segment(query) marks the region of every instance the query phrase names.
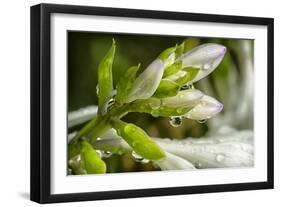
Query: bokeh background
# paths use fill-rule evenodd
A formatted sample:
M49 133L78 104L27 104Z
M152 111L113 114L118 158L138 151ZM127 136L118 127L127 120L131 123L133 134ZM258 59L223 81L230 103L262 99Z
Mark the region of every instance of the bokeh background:
M191 49L203 43L218 43L226 46L228 50L223 60L216 70L207 77L194 84L195 88L199 89L223 103L224 108L220 115L214 117L205 123L201 123L191 120L184 120L181 126L176 128L171 126L168 118L154 117L147 114L135 113L130 113L122 119L128 122L134 123L144 129L150 136L155 137L182 139L189 137L197 138L207 135L210 131L214 131L223 124L228 125L237 129L253 129L253 74L254 70L253 63L253 52L254 40L219 38L210 38L178 36L142 35L82 32L68 31L68 111L70 112L91 105L97 105L98 102L96 93L98 64L111 46L113 37L117 44L113 68L114 85L125 72L129 67L142 63L139 72L144 70L163 50L176 44L180 44L184 39L189 41L188 47ZM108 173L159 170L150 163L144 163L138 162L129 154L124 155L113 155L104 159L107 165ZM78 131L83 125L80 125L69 129L69 132Z

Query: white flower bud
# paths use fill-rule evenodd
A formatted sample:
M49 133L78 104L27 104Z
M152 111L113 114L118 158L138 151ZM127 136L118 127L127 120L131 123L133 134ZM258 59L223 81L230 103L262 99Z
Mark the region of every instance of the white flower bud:
M184 68L189 67L190 67L200 68L200 70L194 79L188 83L192 83L197 81L205 77L211 73L219 64L222 60L225 54L227 49L223 46L218 44L211 43L207 43L194 48L188 52L179 57L179 60L182 60L183 66Z
M204 95L201 91L194 89L191 89L187 90L179 91L177 95L172 97L163 98L162 100L162 104L163 106L180 107L193 107L199 103L201 99Z
M127 103L131 102L137 99L146 99L152 96L156 90L162 78L164 70L164 64L160 59L156 59L137 77L131 90L128 95Z
M211 118L213 116L218 113L223 109L223 105L215 99L209 96L205 95L203 97L197 105L191 110L186 114L185 113L184 117L195 120L203 120Z

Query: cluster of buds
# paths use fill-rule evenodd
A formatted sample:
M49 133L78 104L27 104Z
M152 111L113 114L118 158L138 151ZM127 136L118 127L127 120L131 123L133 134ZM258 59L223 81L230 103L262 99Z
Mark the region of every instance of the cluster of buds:
M154 116L173 117L179 117L197 120L205 120L210 118L221 111L223 106L220 102L213 98L202 93L201 91L194 88L193 83L198 81L210 74L219 64L222 60L227 49L222 45L209 43L210 44L204 44L185 53L181 53L179 45L166 50L143 71L136 79L132 87L127 96L126 103L132 103L132 111L149 113Z
M153 160L161 169L168 169L173 167L175 163L180 163L179 168L186 169L193 169L192 164L173 154L166 152L146 134L144 130L134 124L121 121L122 116L130 112L148 113L155 117L170 117L170 124L175 127L180 125L183 118L191 119L200 121L209 119L222 110L223 106L220 102L213 98L194 88L193 84L210 74L219 64L222 60L226 52L226 48L218 44L204 44L185 52L186 42L164 50L141 74L137 76L140 65L134 66L128 69L124 75L119 80L114 90L113 84L112 67L116 46L114 40L112 46L99 65L98 74L98 93L99 103L97 116L83 128L79 131L70 144L69 151L69 166L79 174L90 173L106 173L106 166L95 150L95 146L92 146L93 141L111 128L114 128L119 136L127 143L134 153L148 160ZM83 138L81 143L81 140L79 144L79 138Z

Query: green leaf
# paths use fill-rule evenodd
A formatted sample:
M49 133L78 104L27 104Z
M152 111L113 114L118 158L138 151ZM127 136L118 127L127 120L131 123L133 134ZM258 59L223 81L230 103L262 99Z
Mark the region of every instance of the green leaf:
M182 86L182 85L186 84L194 79L198 73L200 69L198 68L190 67L189 67L182 69L182 70L187 72L185 76L174 81L177 83Z
M132 89L134 82L136 78L136 74L140 66L140 63L138 66L134 66L129 68L126 72L125 75L121 76L121 77L117 84L117 85L116 104L120 106L124 104L126 102L129 91Z
M99 155L93 148L91 144L85 141L81 141L81 158L82 166L87 172L87 174L101 174L106 173L106 167L105 163L101 159Z
M176 57L178 57L185 52L184 51L185 42L182 42L181 44L177 46L176 51L175 50Z
M161 59L164 63L166 59L175 51L177 46L173 46L175 47L171 47L166 49L159 55L159 59Z
M150 138L142 129L133 124L131 124L118 120L117 121L113 121L113 126L117 131L118 135L122 137L132 148L135 152L144 158L151 160L158 160L163 158L166 156L164 151L153 141Z
M178 92L180 88L180 85L170 80L166 79L162 79L156 91L153 96L159 98L175 96Z
M99 112L100 114L113 89L112 67L113 62L115 53L116 45L114 39L113 40L112 45L108 52L107 53L101 61L98 67L98 87L99 91L98 95L99 101Z
M176 61L175 63L166 68L165 68L163 76L164 78L173 74L177 72L182 69L182 61Z
M184 49L183 53L185 53L192 49L196 47L200 44L200 40L197 38L189 38L185 40L184 43Z

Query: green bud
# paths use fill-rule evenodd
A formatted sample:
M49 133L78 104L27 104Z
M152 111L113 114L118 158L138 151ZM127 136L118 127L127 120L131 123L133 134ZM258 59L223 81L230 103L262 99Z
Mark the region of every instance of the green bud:
M165 152L153 141L150 138L142 129L133 124L130 124L119 120L117 121L113 121L113 126L117 131L118 135L122 137L130 146L135 152L144 158L151 160L157 160L161 159L165 157Z
M106 167L105 163L101 159L99 155L93 148L91 144L85 141L81 141L81 145L80 143L81 148L80 153L81 151L81 157L82 167L84 167L87 172L87 174L101 174L106 173Z

